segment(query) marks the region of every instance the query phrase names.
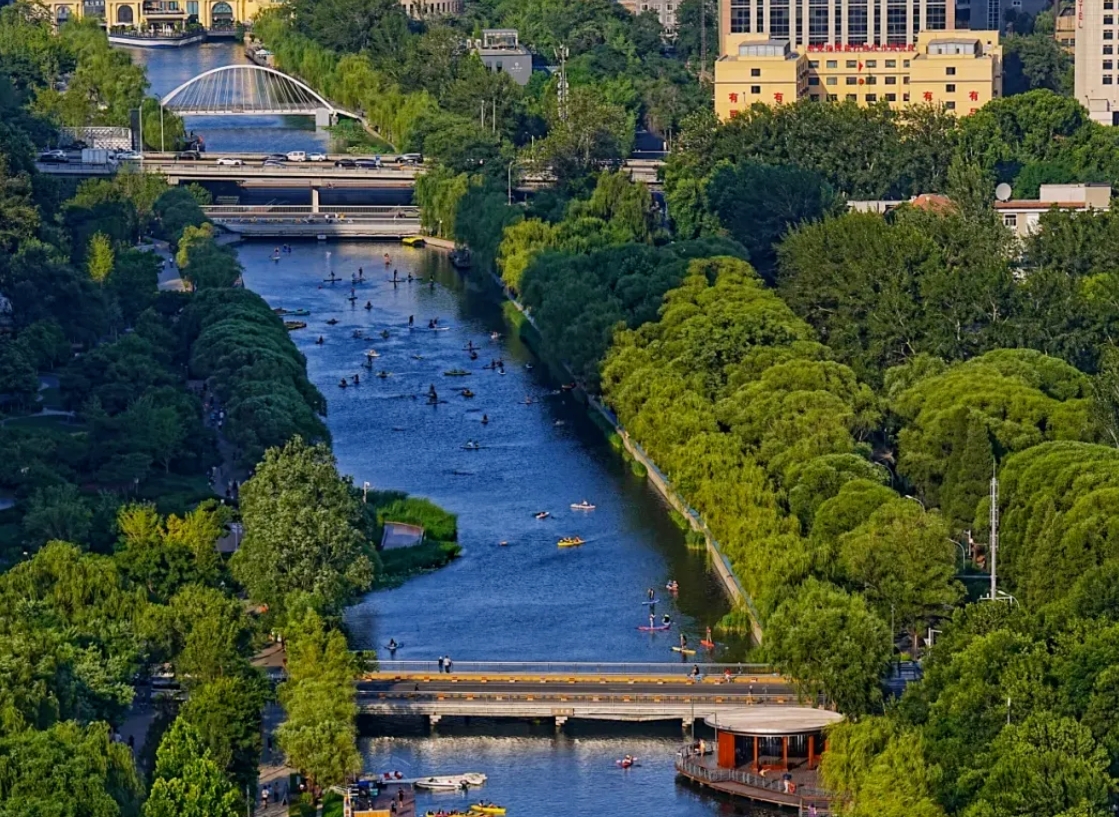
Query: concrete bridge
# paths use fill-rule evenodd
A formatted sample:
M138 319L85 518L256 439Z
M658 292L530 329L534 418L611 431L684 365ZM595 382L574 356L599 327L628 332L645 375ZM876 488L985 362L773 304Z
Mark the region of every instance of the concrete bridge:
M678 721L687 729L697 719L727 716L751 706L799 704L790 682L762 665L716 664L584 664L468 662L455 664L453 674L440 673L435 662L381 662L377 671L366 674L358 684L358 703L362 712L369 715L426 717L432 725L447 717L471 717L553 719L558 729L570 719L635 722ZM697 678L690 674L697 665L701 672Z
M421 231L419 209L414 207L360 206L320 206L318 190L312 189L312 206L271 205L259 206L221 205L202 207L203 212L212 222L230 232L246 237L295 238L357 238L390 239L419 235Z

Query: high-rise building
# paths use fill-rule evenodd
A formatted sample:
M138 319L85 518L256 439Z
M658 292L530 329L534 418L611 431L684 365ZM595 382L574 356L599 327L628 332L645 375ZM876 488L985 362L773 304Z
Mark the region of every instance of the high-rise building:
M1119 125L1119 73L1116 69L1116 48L1119 43L1119 25L1117 25L1116 0L1078 0L1076 8L1075 55L1075 95L1078 101L1087 108L1092 119L1105 125Z

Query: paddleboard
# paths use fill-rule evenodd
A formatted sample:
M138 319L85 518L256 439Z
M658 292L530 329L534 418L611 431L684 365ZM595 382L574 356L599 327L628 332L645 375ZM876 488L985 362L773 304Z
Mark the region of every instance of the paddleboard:
M396 647L391 647L386 644L384 648L392 652L399 649L405 645L403 643L399 643L394 646Z
M696 650L688 648L682 648L678 646L672 646L672 651L680 653L686 655L692 655L696 654Z
M652 600L648 600L641 603L644 606L652 606L656 605L659 601L657 598Z
M671 624L666 625L661 625L650 627L646 625L637 627L637 630L642 631L650 632L659 631L665 631L671 628Z

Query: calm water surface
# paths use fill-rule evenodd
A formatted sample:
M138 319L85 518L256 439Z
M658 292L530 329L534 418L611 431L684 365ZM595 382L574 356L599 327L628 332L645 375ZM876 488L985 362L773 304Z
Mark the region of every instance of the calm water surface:
M406 644L397 657L427 659L446 653L457 659L672 661L669 638L635 631L645 620L644 591L675 577L683 587L678 599L660 605L694 640L726 611L726 600L709 576L702 557L688 551L659 497L613 453L579 406L556 390L527 349L510 337L491 290L463 279L439 254L392 245L329 242L295 244L293 253L271 262L272 244L250 243L239 248L247 285L276 306L311 309L307 329L292 334L308 361L308 374L328 398L330 428L339 465L358 482L428 496L458 515L464 554L454 565L393 590L371 594L349 612L348 623L361 646L378 647L391 637ZM565 817L589 815L700 817L747 812L676 782L672 762L681 736L675 725L568 724L558 735L548 723L445 719L434 734L417 721L363 720L361 746L369 772L399 769L410 775L483 771L491 779L476 795L507 805L511 817ZM301 117L191 118L187 128L204 133L210 152L311 150L327 147L327 136ZM147 69L153 92L162 95L210 67L247 62L240 43L213 43L185 49L127 50ZM459 795L419 794L419 811L468 806ZM362 266L366 274L351 304L348 285L322 283L332 270L346 278ZM394 267L401 277L436 277L437 288L389 282ZM367 349L379 351L375 369L393 372L383 381L361 367ZM588 541L582 549L558 550L556 539L578 534ZM623 772L613 762L626 753L638 756L642 766ZM498 356L506 361L505 377L480 367ZM568 506L585 498L598 506L592 513L573 513ZM428 407L423 398L432 383L446 403ZM342 391L337 382L359 372L363 383ZM427 320L438 316L448 332L428 332ZM469 340L481 348L475 363L463 349ZM443 377L453 367L471 370L469 378ZM465 385L478 395L467 401L454 391ZM461 449L472 438L485 446L477 452ZM737 660L743 651L737 647L716 656ZM537 522L532 513L547 509L555 518ZM408 315L414 315L418 330L407 331ZM356 329L374 340L354 339Z

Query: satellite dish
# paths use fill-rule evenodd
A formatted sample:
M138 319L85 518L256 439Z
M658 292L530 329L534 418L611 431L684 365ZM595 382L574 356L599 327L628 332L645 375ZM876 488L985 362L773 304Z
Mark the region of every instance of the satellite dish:
M1012 194L1012 189L1010 185L1004 182L999 184L996 188L995 194L997 199L1002 202L1008 201Z

